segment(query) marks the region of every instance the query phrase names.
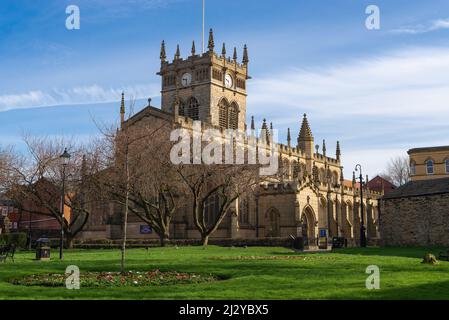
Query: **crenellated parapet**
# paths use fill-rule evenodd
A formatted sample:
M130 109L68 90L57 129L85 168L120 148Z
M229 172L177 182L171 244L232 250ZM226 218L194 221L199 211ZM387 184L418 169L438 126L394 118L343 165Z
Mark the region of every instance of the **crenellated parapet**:
M182 57L180 47L178 44L173 60L167 60L166 45L164 40L161 45L161 52L160 56L161 62L161 67L158 75L162 76L162 90L169 90L173 88L200 84L211 81L216 84L226 87L234 87L235 90L246 91L246 80L250 79L248 72L248 65L249 63L247 46L245 45L243 51L243 58L241 62L238 61L237 47L234 48L232 57L227 55L226 45L223 43L221 55L214 51L215 45L212 31L210 29L208 50L207 52L196 54L195 42L192 43L192 48L189 56L185 58ZM190 79L182 79L182 73L188 70L194 71ZM232 85L227 83L226 74L232 75Z

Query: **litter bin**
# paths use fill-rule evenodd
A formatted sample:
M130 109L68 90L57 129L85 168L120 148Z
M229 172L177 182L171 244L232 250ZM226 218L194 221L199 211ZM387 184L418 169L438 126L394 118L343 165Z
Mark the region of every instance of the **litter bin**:
M39 238L36 242L36 260L50 260L50 240L47 238Z
M318 241L318 245L319 249L327 249L328 245L328 238L326 237L319 237Z
M342 247L346 246L346 239L343 237L333 237L332 240L332 248L344 248Z
M304 241L303 237L296 237L293 242L293 245L294 249L300 250L304 250Z

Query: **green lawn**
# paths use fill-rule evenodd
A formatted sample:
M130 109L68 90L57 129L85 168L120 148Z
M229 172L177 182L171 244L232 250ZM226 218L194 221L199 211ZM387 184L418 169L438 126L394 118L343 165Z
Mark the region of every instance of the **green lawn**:
M135 271L153 270L204 273L211 273L223 279L218 282L188 285L172 285L156 287L133 287L69 290L65 288L30 287L9 284L9 279L31 274L44 273L63 273L68 265L78 265L81 271L119 271L120 250L78 250L66 251L64 261L60 262L57 258L57 251L53 251L54 259L48 262L34 261L34 254L29 252L19 252L16 256L16 262L0 263L0 299L7 299L449 299L449 262L442 262L438 265L424 265L420 263L425 253L430 252L437 254L440 249L392 248L344 249L333 253L308 254L294 252L290 249L274 247L240 248L226 248L211 246L206 249L199 247L193 247L141 249L132 249L127 251L127 269ZM365 289L365 270L368 265L378 265L381 273L381 290L370 290ZM253 256L257 259L242 259L241 256ZM306 257L286 259L290 255ZM273 259L274 255L280 259ZM271 258L258 258L263 256Z

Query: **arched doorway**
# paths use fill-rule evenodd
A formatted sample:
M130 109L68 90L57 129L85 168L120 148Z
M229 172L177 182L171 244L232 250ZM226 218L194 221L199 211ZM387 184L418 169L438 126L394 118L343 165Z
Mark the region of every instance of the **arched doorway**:
M315 215L313 209L309 206L304 209L301 220L302 222L302 236L304 240L304 245L314 245L316 241L315 226L316 222Z
M272 208L267 211L265 219L265 236L268 237L280 237L280 214L278 210L274 208Z

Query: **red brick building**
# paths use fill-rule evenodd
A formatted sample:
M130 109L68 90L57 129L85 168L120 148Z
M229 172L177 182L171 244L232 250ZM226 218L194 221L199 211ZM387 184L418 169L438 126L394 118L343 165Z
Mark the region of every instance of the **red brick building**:
M6 198L2 197L0 200L0 234L6 231L4 230L6 229L10 231L14 231L18 229L19 221L19 211L12 201Z
M367 184L369 189L376 192L384 194L387 194L396 189L396 186L385 179L379 176L376 176L376 177L370 180Z
M16 202L5 197L0 198L0 217L2 216L7 217L7 221L9 221L9 231L19 231L28 233L31 229L31 235L34 240L42 236L53 237L59 233L61 226L54 216L51 215L49 210L42 205L37 204L36 202L29 198L25 198L21 199ZM42 186L37 186L46 192L44 196L46 202L59 209L60 203L60 190L46 181L41 181ZM70 221L70 208L65 206L64 211L64 215L67 220Z

